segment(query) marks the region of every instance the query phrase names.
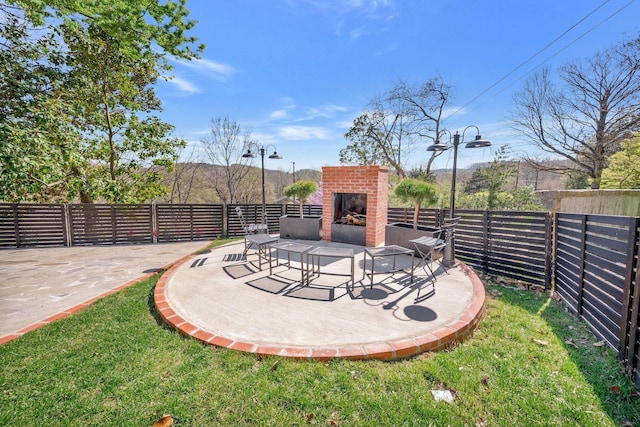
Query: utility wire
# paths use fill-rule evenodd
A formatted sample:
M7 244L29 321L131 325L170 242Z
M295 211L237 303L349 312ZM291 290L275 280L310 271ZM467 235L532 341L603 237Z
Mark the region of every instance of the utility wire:
M621 12L637 0L632 0L620 8L601 21L584 32L566 45L531 69L509 84L497 92L491 97L467 112L467 114L479 108L492 100L497 96L519 81L520 81L532 72L540 67L549 61L594 30ZM455 112L450 115L447 119L453 116ZM465 106L470 104L472 102L468 102Z
M523 62L480 93L471 100L456 110L444 119L443 123L447 121L495 87L517 71L523 67L560 40L563 37L611 1L610 0L606 0L594 9L554 39ZM605 22L609 19L634 2L636 0L632 0L608 18L596 25L595 28ZM556 55L585 35L586 33L576 39L555 54ZM554 57L553 56L543 62L543 63Z

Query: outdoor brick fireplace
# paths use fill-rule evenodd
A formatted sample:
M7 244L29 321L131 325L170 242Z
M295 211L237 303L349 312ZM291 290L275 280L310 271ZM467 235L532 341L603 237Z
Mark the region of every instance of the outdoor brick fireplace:
M384 243L385 237L385 226L387 222L388 188L388 167L382 166L324 166L322 170L323 205L322 234L324 240L328 240L370 246L377 246Z

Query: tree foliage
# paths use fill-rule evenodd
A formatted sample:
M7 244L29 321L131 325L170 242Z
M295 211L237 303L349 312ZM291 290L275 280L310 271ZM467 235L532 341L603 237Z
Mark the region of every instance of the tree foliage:
M297 197L299 202L300 218L303 218L303 204L306 199L318 190L318 187L315 182L311 181L302 180L294 183L284 188L284 192L287 197Z
M189 19L189 10L186 6L186 0L173 0L169 1L149 0L144 2L123 0L7 0L8 5L18 5L24 9L25 15L32 23L38 26L62 20L84 28L91 27L100 29L103 33L119 42L119 48L122 53L132 59L138 59L159 54L164 61L167 55L189 59L196 57L204 50L204 45L192 46L198 39L187 34L197 22Z
M503 145L496 152L493 160L485 167L480 168L475 171L470 181L465 188L465 193L471 194L486 191L486 209L493 210L499 208L499 198L500 194L504 188L517 173L517 166L511 162L507 162L508 150L508 145Z
M414 203L414 228L417 228L419 212L421 205L430 206L435 205L438 201L439 197L435 186L427 182L412 178L407 178L402 180L394 190L395 195L399 197L401 201Z
M72 151L73 140L67 136L71 127L68 120L64 120L65 114L70 108L57 94L64 83L63 72L64 57L59 39L53 33L40 33L31 31L23 19L19 8L0 3L0 195L0 199L13 202L24 201L39 202L65 200L69 189L65 177L78 160Z
M608 167L603 171L601 188L636 189L640 189L640 134L636 134L633 138L626 140L622 142L622 150L616 153L610 158Z
M630 137L632 133L640 129L640 37L631 41L623 41L608 49L597 53L586 61L569 63L558 70L559 85L555 84L548 69L535 74L514 97L516 108L514 115L514 127L524 135L541 150L554 156L569 160L568 166L553 169L532 157L525 158L529 163L540 170L551 170L567 173L581 173L590 177L592 189L600 188L601 175L610 157L619 150L621 141Z
M61 1L16 0L0 3L2 24L0 30L0 133L3 143L0 149L0 199L11 201L68 201L78 198L82 201L137 202L148 200L167 190L161 185L157 165L170 168L183 141L169 136L174 128L151 113L162 110L152 88L161 72L169 70L167 54L188 58L195 57L201 48L191 49L194 39L185 35L195 22L187 20L188 12L183 1L161 4L154 0L145 3L120 1ZM28 27L29 22L44 26L36 29Z

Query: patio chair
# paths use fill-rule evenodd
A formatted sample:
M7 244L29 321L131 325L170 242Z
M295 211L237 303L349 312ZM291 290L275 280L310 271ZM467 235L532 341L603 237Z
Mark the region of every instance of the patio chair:
M241 206L236 206L235 209L237 215L240 221L242 227L245 234L253 234L262 233L269 234L268 225L259 223L246 223L242 210Z
M438 238L438 243L434 249L433 257L434 259L442 258L435 255L443 255L444 250L450 243L455 234L455 229L461 217L456 217L454 218L448 218L444 219L441 229L441 232ZM447 274L447 268L446 268L444 264L440 263Z
M421 259L416 266L417 268L423 264L423 268L426 272L427 268L431 275L434 286L435 284L436 277L431 266L434 261L440 257L436 256L441 254L450 242L454 235L455 229L460 219L459 217L454 218L449 218L444 220L443 225L437 238L435 237L424 236L419 238L410 240L413 244ZM446 273L448 269L440 262Z

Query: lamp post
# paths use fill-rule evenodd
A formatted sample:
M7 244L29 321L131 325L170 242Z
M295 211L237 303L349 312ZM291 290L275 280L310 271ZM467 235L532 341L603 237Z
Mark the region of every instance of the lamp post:
M465 148L481 148L491 146L490 140L483 140L479 132L479 128L474 125L470 125L463 130L462 137L457 130L453 137L451 145L441 143L438 136L434 144L427 147L427 151L440 151L454 148L453 157L452 178L450 200L450 211L449 218L454 218L455 212L455 195L456 183L457 161L458 147L464 140L465 132L470 128L475 128L477 132L474 140L465 144ZM450 242L445 248L442 262L445 267L451 267L455 265L455 235L452 235Z
M267 157L270 159L282 159L281 155L276 152L275 146L271 145L263 146L259 146L254 143L250 143L247 148L247 152L241 155L244 158L256 158L256 152L251 151L251 147L255 147L256 150L260 153L261 159L261 173L262 195L262 224L266 225L266 206L265 183L265 173L264 162L265 152L270 146L273 147L273 153Z

